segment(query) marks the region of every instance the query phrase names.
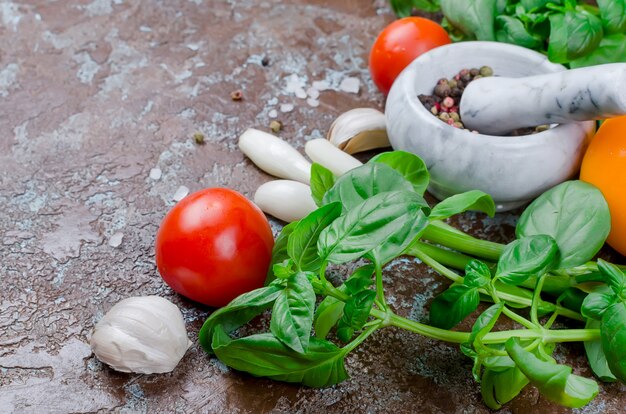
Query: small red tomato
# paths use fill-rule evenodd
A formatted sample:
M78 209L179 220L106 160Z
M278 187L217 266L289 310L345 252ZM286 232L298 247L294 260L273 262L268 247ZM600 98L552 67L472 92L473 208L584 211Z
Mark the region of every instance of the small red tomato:
M268 221L260 209L242 195L232 190L223 188L209 188L194 193L183 199L170 210L161 224L156 237L156 262L158 270L163 279L174 291L195 301L211 306L218 307L223 306L239 295L263 286L271 259L274 240Z
M452 43L446 31L438 24L431 20L419 17L407 17L395 21L389 25L380 33L373 46L370 53L369 64L372 79L382 93L387 94L396 78L409 63L422 54L436 47Z

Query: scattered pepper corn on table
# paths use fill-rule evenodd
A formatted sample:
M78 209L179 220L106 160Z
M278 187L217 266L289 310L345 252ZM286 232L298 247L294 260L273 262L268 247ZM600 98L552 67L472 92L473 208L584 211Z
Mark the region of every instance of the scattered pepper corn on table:
M0 406L3 412L193 412L226 413L465 412L488 413L471 374L471 363L456 347L395 330L380 331L346 362L352 379L332 388L316 390L255 378L230 370L200 349L195 335L211 310L174 295L157 274L154 261L154 238L160 221L172 205L188 193L209 186L230 186L251 198L259 185L271 179L252 165L236 147L238 136L249 127L279 130L278 134L302 152L306 141L324 136L336 116L356 106L382 108L383 102L367 73L367 53L377 33L393 18L385 1L280 0L131 2L98 0L74 2L4 2L0 8L0 223ZM113 371L95 359L88 344L95 323L119 300L135 295L159 295L181 307L193 345L173 373L157 375L126 374ZM419 320L427 319L426 303L448 283L414 260L395 261L386 271L385 280L396 313ZM453 223L477 236L509 241L517 215L506 213L490 219L472 213ZM622 413L626 398L622 384L603 384L600 396L581 413ZM503 412L570 412L539 397L530 387ZM579 373L590 376L581 346L558 348L557 357L572 362ZM281 224L272 219L275 234Z

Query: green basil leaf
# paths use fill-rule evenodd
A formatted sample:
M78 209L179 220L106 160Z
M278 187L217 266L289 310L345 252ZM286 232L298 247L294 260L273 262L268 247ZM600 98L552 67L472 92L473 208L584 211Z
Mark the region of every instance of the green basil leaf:
M613 292L607 287L603 286L603 288L600 288L589 294L584 300L581 309L581 314L586 318L601 320L604 313L610 307L617 301L617 298Z
M598 268L601 274L605 279L608 284L615 294L620 295L624 290L626 286L626 275L615 265L601 259L598 259Z
M603 36L602 22L599 18L587 12L579 10L568 10L563 13L557 13L550 15L550 26L551 28L548 49L548 56L551 61L555 63L566 63L586 55L592 52L599 46Z
M375 270L375 266L373 264L369 264L361 267L354 271L344 284L345 290L341 290L350 294L354 294L366 289L374 283L372 276Z
M540 9L546 6L546 4L550 3L558 3L558 1L550 0L521 0L520 3L523 6L525 10L529 12Z
M288 224L284 226L275 241L272 251L272 257L267 276L265 283L267 285L272 282L275 278L273 271L273 266L277 264L283 263L284 261L289 259L289 255L287 251L288 241L289 237L297 225L298 223L297 221Z
M315 334L317 338L324 339L328 334L332 328L336 325L343 315L345 303L333 297L328 296L320 303L315 313L314 324Z
M288 259L280 263L272 266L272 270L275 277L279 279L286 279L296 273L293 267L294 263L292 259Z
M558 252L558 247L555 241L552 237L544 235L537 235L522 238L514 241L506 246L498 262L496 273L496 277L506 283L514 285L518 285L534 275L541 275L552 269L559 259Z
M587 358L594 374L604 382L612 382L616 381L616 378L611 371L608 365L607 359L602 348L602 343L600 339L592 341L585 341L584 344ZM585 328L588 329L598 329L602 326L599 320L588 319Z
M599 392L598 384L593 380L572 374L572 368L568 366L555 364L541 360L521 346L517 338L510 338L505 344L507 352L522 372L539 391L544 396L548 399L569 408L581 408L592 400Z
M370 160L369 163L382 163L392 168L401 174L413 187L414 191L421 195L425 193L429 183L430 175L426 166L423 160L414 154L397 150L399 151L385 152L377 155Z
M272 317L270 323L270 329L274 336L296 352L304 353L308 346L312 328L315 304L315 294L310 281L304 273L298 273L293 275L287 280L287 284L285 288L276 299L272 311Z
M558 298L557 303L566 308L574 311L580 313L585 299L587 297L587 293L584 292L577 288L571 287L564 290ZM550 278L546 279L550 281Z
M488 333L492 330L496 323L504 308L504 303L499 303L493 305L483 312L477 319L472 328L469 340L469 344L474 344L475 341L479 341Z
M542 39L538 36L532 34L527 30L522 21L517 18L504 15L496 16L496 23L499 28L496 33L496 38L498 42L508 43L532 49L536 49L542 47Z
M331 171L319 164L313 163L311 170L311 175L310 184L312 196L317 206L323 206L323 197L331 187L332 188L335 183L335 177Z
M424 198L413 192L397 192L380 193L366 200L335 221L321 232L318 242L318 251L321 258L335 264L339 264L358 259L377 247L389 239L396 240L398 234L404 234L407 226L419 226L423 221Z
M234 299L227 305L213 312L204 323L199 333L199 341L204 350L211 355L213 352L211 343L216 325L221 325L224 330L230 332L247 323L255 317L271 307L275 300L282 293L282 287L274 285L270 285L241 295Z
M525 375L517 367L513 367L500 372L496 372L488 369L484 371L481 383L481 392L483 400L488 407L492 409L497 410L517 396L521 391L529 382Z
M455 195L454 195L437 204L432 210L429 216L430 220L441 220L469 210L484 212L491 217L493 217L495 213L495 205L491 196L481 191L475 190L471 191Z
M529 205L521 216L516 229L517 238L543 234L548 235L555 239L560 251L560 261L556 267L561 268L574 267L585 263L593 258L603 245L610 231L611 221L608 206L601 192L595 186L579 181L568 181L557 186L543 194Z
M465 270L464 285L472 287L483 287L490 283L491 279L491 273L488 266L480 260L473 259L466 265Z
M397 16L401 18L411 16L413 9L415 9L427 12L435 12L439 11L439 2L436 0L390 0L390 4L392 9Z
M612 34L614 35L605 36L601 41L599 46L594 51L587 55L570 62L570 66L572 69L582 67L621 62L626 62L626 34L622 33Z
M480 300L478 288L461 285L453 285L448 289L434 299L431 305L430 312L430 323L438 328L449 329L456 325L477 309Z
M343 319L339 322L357 330L361 329L368 319L376 296L376 292L372 290L364 290L357 293L348 300L345 305Z
M246 372L255 376L266 377L276 380L293 383L300 383L306 386L318 388L330 386L341 382L348 378L344 363L345 354L343 350L328 341L312 337L306 353L299 353L294 351L271 334L259 334L233 340L228 335L219 325L213 334L212 346L218 359L233 369Z
M612 305L603 314L601 322L601 338L603 351L606 356L609 367L614 376L618 378L621 382L626 383L626 345L626 309L626 305L623 301Z
M319 271L321 264L321 260L318 254L317 247L317 243L320 233L341 215L342 211L341 203L335 202L321 207L299 221L289 238L287 248L289 256L293 259L295 264L300 271L308 271L315 272Z
M314 318L314 327L317 338L325 338L333 327L339 322L343 315L344 303L333 297L327 296L318 306ZM374 264L367 264L355 270L346 281L345 283L338 287L338 290L344 293L355 294L367 288L373 284L372 275L375 269Z
M503 372L512 368L516 366L514 362L510 357L506 356L501 356L492 356L484 358L484 364L485 368L490 370L494 372Z
M413 192L412 184L405 180L403 176L392 168L382 163L369 163L351 170L339 178L334 185L325 195L323 199L323 204L328 204L334 202L341 202L345 212L350 211L367 199L382 193L396 191L402 191Z
M622 33L626 31L626 0L596 0L599 7L601 19L604 30L606 34Z
M457 0L441 0L441 9L444 15L449 22L468 36L478 40L491 41L495 41L494 26L494 16L496 8L496 0L481 0L477 1Z

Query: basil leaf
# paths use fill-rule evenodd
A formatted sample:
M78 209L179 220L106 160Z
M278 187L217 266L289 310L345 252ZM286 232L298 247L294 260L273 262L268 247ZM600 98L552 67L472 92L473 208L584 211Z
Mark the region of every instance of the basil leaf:
M272 256L269 268L267 277L265 283L266 286L276 278L273 272L273 266L277 264L283 263L284 261L289 259L289 255L287 251L288 241L289 237L297 225L298 223L297 221L288 224L284 226L275 241L272 251Z
M605 279L608 284L615 294L620 295L624 291L626 283L626 276L620 269L620 268L612 264L601 259L599 259L597 263L601 274Z
M300 383L306 386L318 388L330 386L341 382L348 378L344 364L345 352L328 341L312 337L306 353L298 353L292 350L271 334L259 334L233 340L228 335L219 325L212 336L212 346L217 357L228 366L236 370L247 372L255 376L266 377L276 380L293 383Z
M340 340L346 342L350 341L355 331L361 329L368 319L376 296L376 292L371 290L363 290L350 298L345 304L343 316L339 322L338 327L337 334Z
M398 191L413 191L413 187L401 174L385 164L377 163L370 163L353 169L348 172L339 178L335 184L325 195L323 199L323 204L327 204L338 201L342 203L345 212L350 211L364 201L376 195L387 192Z
M496 0L477 0L473 1L461 0L441 0L441 9L446 19L454 26L467 35L478 40L491 41L495 41L494 26L494 17L496 6Z
M326 337L330 331L338 322L342 317L345 304L334 297L328 296L318 306L314 318L314 328L317 337L322 339ZM337 288L342 292L352 294L360 292L373 284L372 275L375 269L374 264L368 264L356 269L346 281L346 282Z
M434 299L431 305L430 312L430 323L438 328L449 329L456 325L477 309L480 300L478 288L461 285L453 285L448 289Z
M565 289L557 299L557 303L566 308L574 311L580 313L585 299L588 295L584 292L577 288L571 287ZM551 279L548 277L547 281Z
M199 341L204 350L209 354L213 353L211 342L216 326L220 324L225 331L230 332L247 323L265 310L270 308L276 299L282 293L282 287L274 285L270 285L241 295L236 298L227 305L213 312L204 323L199 333Z
M604 289L600 288L588 295L583 302L581 310L581 314L586 318L601 320L604 313L610 307L617 301L617 297L615 295L609 288L603 286Z
M287 284L285 288L276 299L272 311L272 317L270 323L270 329L276 338L295 351L301 353L305 352L308 346L312 328L315 304L315 294L312 286L309 280L304 273L298 273L293 275L287 280Z
M542 39L538 36L532 34L527 30L522 21L514 17L503 15L496 17L496 23L499 28L496 33L496 38L498 42L508 43L532 49L536 49L542 47Z
M414 191L421 195L425 193L429 183L430 175L426 166L423 160L414 154L403 151L393 151L379 154L372 158L368 163L381 163L389 166L401 174L413 187Z
M605 382L612 382L616 381L616 378L611 371L608 365L607 359L602 348L602 343L600 339L592 341L585 341L584 345L588 361L592 370L596 376ZM588 319L585 328L588 329L598 329L602 326L599 320Z
M423 214L422 209L425 203L424 199L418 194L411 192L389 192L376 195L363 202L335 221L321 232L318 242L318 251L321 258L335 264L339 264L358 259L389 239L396 240L398 234L404 234L407 226L416 226L423 222Z
M626 345L626 315L626 304L622 302L611 305L604 313L601 322L601 334L602 348L607 359L608 365L612 373L622 382L626 382Z
M493 217L495 213L495 205L491 196L481 191L475 190L454 195L442 201L433 208L429 216L429 220L441 220L466 211L470 210L483 212Z
M518 285L522 283L530 277L536 275L541 275L552 269L558 261L558 247L555 241L552 237L544 235L537 235L522 238L514 241L506 246L498 262L496 273L496 277L506 283L514 285Z
M510 338L505 345L507 352L522 372L539 391L548 399L569 408L581 408L592 400L599 392L598 384L593 380L572 374L572 368L568 366L555 364L541 360L521 346L517 338Z
M435 12L439 11L439 4L438 0L390 0L390 4L392 9L397 16L401 18L411 16L413 9L415 9L427 12Z
M496 323L504 308L504 303L499 303L493 305L483 312L477 319L472 328L469 340L469 344L473 344L476 340L480 341L484 336L492 330Z
M547 4L551 2L554 3L558 3L558 1L550 0L521 0L520 3L524 8L525 10L529 12L542 8Z
M480 261L473 258L467 265L465 269L464 285L471 287L483 287L490 283L491 279L491 273L487 265Z
M550 26L551 28L548 49L548 56L550 60L555 63L565 63L589 54L599 46L603 36L602 23L599 18L587 12L578 10L568 10L563 13L558 13L550 15Z
M322 263L317 251L317 243L320 233L341 215L342 211L341 203L335 202L321 207L299 221L289 238L287 249L289 256L293 259L295 264L300 271L307 271L318 272Z
M517 396L521 391L529 382L525 375L517 367L513 367L500 372L497 372L487 369L483 373L481 384L481 392L483 400L488 407L492 409L497 410Z
M280 263L272 266L272 270L275 277L279 279L287 279L297 272L293 269L294 263L292 259L288 259Z
M599 7L601 20L605 33L610 34L626 32L626 0L596 0Z
M620 62L626 62L626 34L622 33L618 33L604 37L597 48L589 54L569 63L572 69L582 67Z
M608 206L601 192L595 186L579 181L568 181L557 186L543 194L529 205L521 216L516 229L517 238L543 234L548 235L555 239L561 255L557 268L575 267L583 264L592 259L603 245L610 231L611 221Z
M312 196L317 206L323 206L323 198L327 191L332 188L335 182L335 177L331 171L319 164L313 162L311 169L311 175L310 184Z

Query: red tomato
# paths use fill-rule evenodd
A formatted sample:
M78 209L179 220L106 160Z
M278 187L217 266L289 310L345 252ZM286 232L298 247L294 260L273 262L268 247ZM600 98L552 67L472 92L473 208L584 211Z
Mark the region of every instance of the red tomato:
M272 232L268 222L262 211L242 195L232 190L221 188L210 188L193 193L182 200L171 209L165 217L158 231L156 239L156 260L158 271L167 284L178 293L200 303L216 307L224 306L237 296L241 294L263 286L271 259L271 254L274 242Z
M395 21L386 27L379 35L374 44L370 53L369 66L372 79L377 86L383 93L387 95L396 78L409 63L422 54L436 47L452 43L446 31L438 24L428 19L417 17L407 17Z

